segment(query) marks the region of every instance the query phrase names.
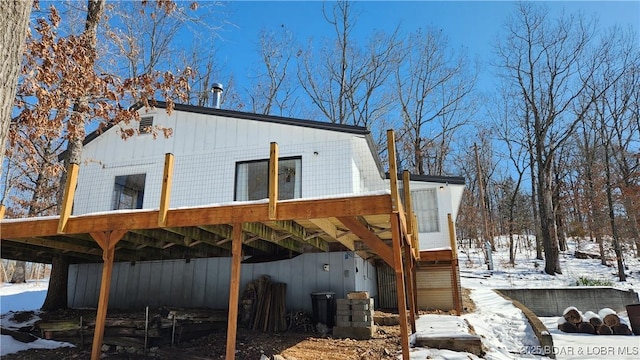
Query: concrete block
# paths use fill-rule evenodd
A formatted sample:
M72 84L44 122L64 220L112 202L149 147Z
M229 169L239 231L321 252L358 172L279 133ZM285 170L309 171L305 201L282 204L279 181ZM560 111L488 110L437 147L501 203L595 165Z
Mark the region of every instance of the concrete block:
M360 340L366 340L372 338L376 331L376 327L339 327L337 326L333 328L333 336L339 338L350 338Z
M352 311L373 310L372 309L372 307L368 304L352 304L351 307Z
M351 315L351 310L347 309L348 310L341 309L337 309L336 311L336 315L347 316Z
M361 322L372 321L372 317L366 315L360 314L361 315L352 314L351 317L351 321L354 322Z
M361 321L355 321L353 318L351 324L352 327L363 328L361 327L367 328L375 326L373 320Z
M369 295L368 291L351 291L353 292L348 292L347 297L347 299L369 299Z
M349 316L336 316L336 326L341 327L350 327L351 325L351 317Z
M365 300L359 299L355 299L357 300L351 300L350 302L351 306L364 305L366 305L370 307L373 307L373 299L363 299Z
M342 307L347 306L348 308L351 304L351 300L347 299L336 299L336 304L338 308L342 306Z

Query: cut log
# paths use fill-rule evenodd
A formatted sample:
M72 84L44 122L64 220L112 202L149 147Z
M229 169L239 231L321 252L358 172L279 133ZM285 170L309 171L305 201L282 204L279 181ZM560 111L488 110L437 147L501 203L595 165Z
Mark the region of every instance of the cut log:
M190 320L196 322L227 322L228 315L227 311L199 309L177 309L175 310L171 310L168 315L168 319L185 320Z
M578 326L578 332L583 333L592 334L596 334L596 331L594 327L591 323L587 322L581 322Z
M600 326L599 326L597 330L597 334L602 335L611 335L613 334L613 330L608 326L604 324Z
M599 316L599 315L591 311L588 311L583 314L584 320L584 321L588 321L590 324L594 326L594 328L599 326L602 325L602 320Z
M618 316L615 311L609 308L604 308L599 311L598 315L602 319L603 323L611 328L620 324L620 320Z
M578 332L578 328L577 327L574 323L569 322L565 322L563 323L559 323L558 325L558 329L564 332L569 333L574 333Z
M577 308L573 307L569 307L564 310L563 315L564 319L568 322L576 325L582 322L583 318L582 314Z
M583 251L576 250L574 254L575 258L580 259L600 259L600 255L599 254L583 252Z
M620 323L620 324L617 325L612 327L613 334L618 335L631 335L632 333L630 328L625 324Z

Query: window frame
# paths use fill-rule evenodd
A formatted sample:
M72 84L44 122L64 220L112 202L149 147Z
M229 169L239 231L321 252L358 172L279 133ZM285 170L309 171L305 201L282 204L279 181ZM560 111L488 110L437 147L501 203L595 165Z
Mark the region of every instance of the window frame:
M114 186L112 191L111 210L127 210L142 209L144 204L144 196L146 185L146 173L138 173L134 174L115 175L113 182ZM123 195L130 195L132 199L131 207L123 207L119 206L123 203L121 200ZM129 177L141 177L141 183L133 182L133 185L141 185L139 189L127 185ZM123 181L119 183L118 179L123 179Z
M255 201L261 199L249 199L249 194L246 195L247 200L238 200L239 183L238 182L240 174L240 166L247 164L266 163L266 191L268 196L269 183L270 159L266 158L267 159L259 159L244 161L236 161L235 164L234 191L234 195L233 197L234 201ZM280 167L283 161L297 161L296 166L296 173L294 179L299 178L300 184L296 186L294 181L294 193L291 199L302 198L302 156L289 156L287 157L278 157L278 166ZM289 200L280 197L281 187L278 188L278 200ZM297 195L296 192L299 188L299 192ZM279 175L279 182L281 178ZM300 174L298 178L298 173Z

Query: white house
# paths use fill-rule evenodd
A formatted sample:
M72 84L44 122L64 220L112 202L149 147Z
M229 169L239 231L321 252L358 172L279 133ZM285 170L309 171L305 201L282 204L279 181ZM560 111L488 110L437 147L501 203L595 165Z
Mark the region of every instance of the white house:
M262 201L268 197L270 143L278 143L278 179L279 199L326 198L389 191L389 181L376 152L371 135L367 128L177 104L169 116L163 102L152 110L140 109L140 122L115 125L102 132L91 134L85 142L73 207L73 216L127 209L155 209L160 202L165 154L172 153L175 159L170 208L192 207L239 202ZM114 265L109 304L115 308L138 308L149 305L225 307L228 297L230 259L226 257L191 258L187 253L184 259L118 262ZM336 242L324 250L301 251L299 256L291 247L280 251L281 260L243 264L240 287L266 273L275 281L287 283L287 305L294 309L311 310L310 293L319 291L332 292L339 298L354 290L367 290L375 299L378 294L376 263L358 248L349 249ZM418 222L420 251L450 248L448 213L455 220L464 187L464 179L457 177L412 176L410 184L413 206ZM69 307L95 307L99 295L101 263L85 263L71 265L69 281ZM121 135L128 129L140 130L140 134L124 140ZM164 136L159 128L171 129L171 136Z

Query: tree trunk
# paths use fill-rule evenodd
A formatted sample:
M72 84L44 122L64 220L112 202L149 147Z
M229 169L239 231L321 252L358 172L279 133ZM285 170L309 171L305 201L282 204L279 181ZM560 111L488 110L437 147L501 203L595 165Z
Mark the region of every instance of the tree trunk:
M15 96L23 50L24 41L27 33L32 2L28 1L0 1L0 49L2 49L2 55L0 58L0 150L0 170L2 170L4 151L10 123L13 104Z
M49 311L67 308L67 298L68 278L69 262L65 257L59 256L53 257L52 267L47 295L41 309L45 311Z
M14 267L14 271L12 275L12 277L10 281L12 283L25 283L26 281L26 262L24 261L16 261L16 263Z
M614 251L616 255L619 281L626 281L626 276L623 262L623 258L615 217L613 197L612 192L612 184L609 154L609 143L604 144L605 154L604 162L605 160L606 188L607 198L609 210L609 219L612 232L613 243Z
M69 265L68 260L62 257L57 257L53 260L51 272L51 278L46 298L42 308L44 310L54 310L58 308L66 308L67 304L67 290ZM69 120L68 128L78 130L69 136L67 151L67 156L64 161L67 170L70 164L79 164L81 160L82 150L85 134L84 130L85 126L85 116L84 112L88 105L86 99L83 99L74 105L73 114ZM89 0L85 28L83 35L87 40L87 46L91 47L95 49L97 40L97 27L105 8L105 0ZM61 177L61 188L65 188L67 174L64 170ZM64 194L59 191L58 204L59 210Z
M545 162L538 160L539 167L538 176L539 213L545 261L545 272L551 275L562 274L559 262L559 251L556 234L556 229L555 218L553 208L553 190L551 182L551 161Z

